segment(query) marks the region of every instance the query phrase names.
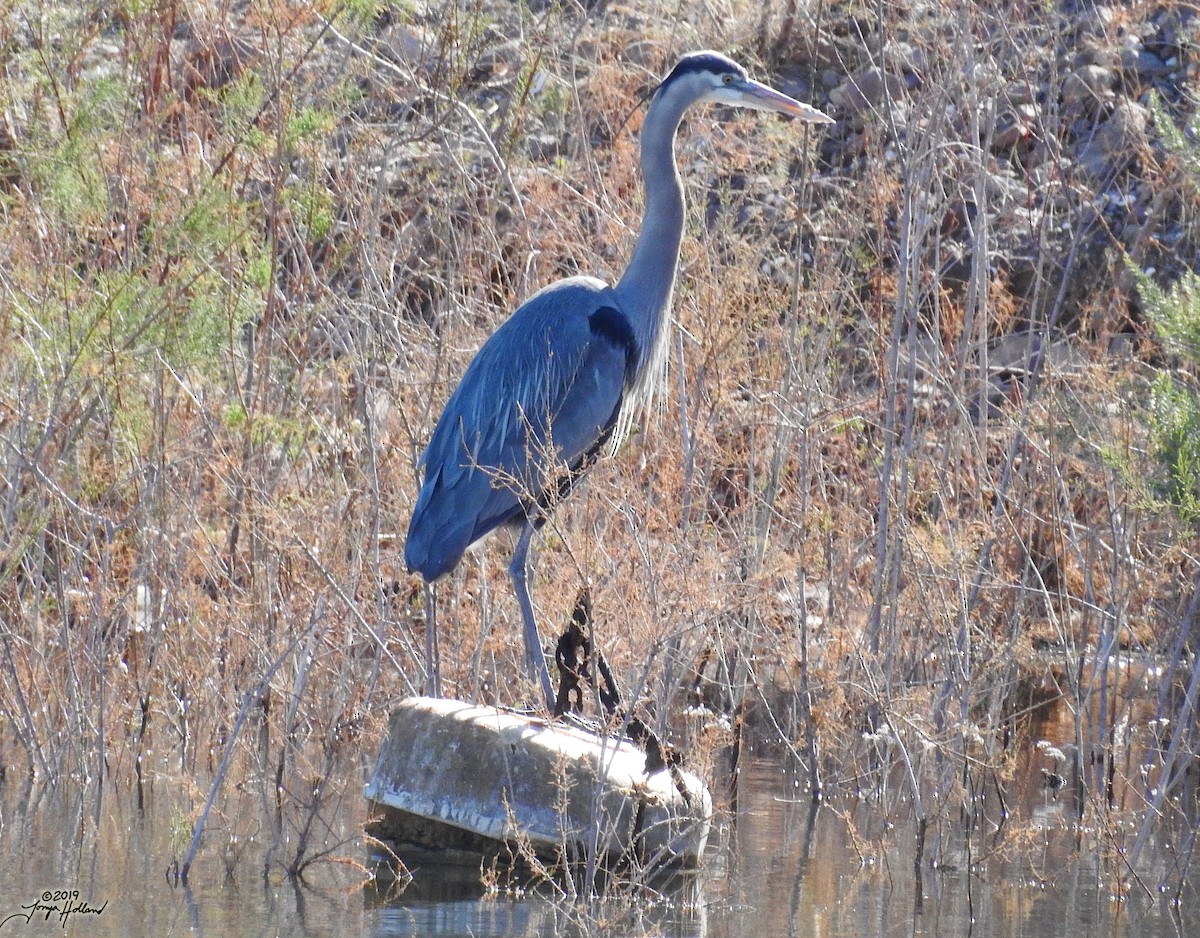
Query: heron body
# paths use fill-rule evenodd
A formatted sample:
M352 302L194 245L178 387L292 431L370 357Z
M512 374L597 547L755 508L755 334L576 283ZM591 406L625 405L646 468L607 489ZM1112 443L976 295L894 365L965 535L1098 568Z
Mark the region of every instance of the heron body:
M636 374L638 350L626 317L618 310L613 290L595 278L577 277L555 283L531 297L479 350L447 403L423 457L426 473L406 542L406 563L431 581L451 572L468 548L500 526L542 518L566 479L576 477L612 434L632 376Z
M624 435L637 411L652 399L665 361L668 318L684 224L684 196L674 157L674 139L685 110L697 102L712 101L786 113L814 122L830 122L821 112L747 78L744 68L716 52L685 55L655 92L642 129L641 166L646 193L644 221L627 270L613 287L587 275L572 277L547 286L526 301L481 346L445 406L422 457L423 482L410 523L405 550L406 565L430 583L453 571L467 549L503 525L522 530L510 567L523 617L527 657L550 706L554 698L525 578L532 535L609 442Z

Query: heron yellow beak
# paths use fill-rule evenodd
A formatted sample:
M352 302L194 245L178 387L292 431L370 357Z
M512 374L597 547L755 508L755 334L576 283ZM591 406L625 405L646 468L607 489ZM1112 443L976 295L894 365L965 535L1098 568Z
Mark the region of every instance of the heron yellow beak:
M834 123L833 119L820 110L807 104L796 100L768 86L751 79L745 79L729 86L736 94L738 99L737 103L745 107L788 114L806 122L819 123Z

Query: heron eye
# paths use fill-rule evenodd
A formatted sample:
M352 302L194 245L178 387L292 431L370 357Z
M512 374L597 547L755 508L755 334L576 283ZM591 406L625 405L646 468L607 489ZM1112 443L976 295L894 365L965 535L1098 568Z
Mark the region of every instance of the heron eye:
M734 75L727 73L722 76L723 83L728 84L732 83Z

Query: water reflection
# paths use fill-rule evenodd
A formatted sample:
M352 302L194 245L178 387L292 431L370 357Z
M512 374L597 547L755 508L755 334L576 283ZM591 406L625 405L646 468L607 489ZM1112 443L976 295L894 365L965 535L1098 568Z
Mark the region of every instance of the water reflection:
M155 783L141 812L130 789L110 788L100 797L93 786L72 794L3 782L0 791L0 920L51 890L75 890L94 906L108 901L102 914L64 922L10 920L3 931L14 934L163 935L378 935L382 936L657 935L738 938L745 936L911 936L947 934L989 936L1082 934L1180 936L1200 909L1192 891L1178 910L1164 897L1134 893L1124 905L1113 900L1114 861L1093 846L1119 838L1121 832L1089 832L1076 826L1070 800L1031 782L1019 818L1000 831L976 823L971 838L952 807L938 806L938 816L953 819L929 824L923 863L915 864L916 827L904 802L833 801L816 810L777 761L761 761L743 770L736 817L723 813L716 827L712 852L701 873L656 895L616 896L589 906L550 894L487 898L475 870L417 865L409 888L360 888L364 849L355 837L365 809L352 784L327 823L335 837L346 838L338 862L314 866L303 886L276 875L261 876L269 845L251 837L239 844L235 863L222 846L234 830L251 830L244 817L228 815L211 830L189 890L172 886L165 875L181 823L196 800L182 785Z
M723 909L711 917L709 934L720 938L758 934L844 936L904 936L949 934L991 936L1091 934L1165 936L1180 935L1186 915L1163 896L1150 901L1135 895L1122 905L1113 899L1114 868L1088 847L1089 838L1077 829L1063 802L1039 787L1029 789L1032 824L1010 819L1011 829L968 837L962 821L929 826L923 863L916 863L916 823L901 802L889 808L869 801L835 801L815 811L805 799L784 799L777 768L759 763L748 782L735 828L728 841L729 870L709 892L721 894ZM728 914L736 909L754 910L742 916ZM1187 907L1195 909L1194 893Z

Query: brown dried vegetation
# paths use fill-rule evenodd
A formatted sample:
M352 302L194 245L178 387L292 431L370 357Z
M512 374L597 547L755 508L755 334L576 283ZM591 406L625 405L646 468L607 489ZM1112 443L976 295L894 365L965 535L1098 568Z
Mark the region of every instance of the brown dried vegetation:
M539 284L578 271L617 276L638 226L637 99L683 48L718 45L840 117L830 138L751 113L689 116L679 151L691 207L675 313L680 326L663 408L559 510L541 545L535 594L547 633L566 621L577 587L590 582L603 653L665 715L695 698L735 710L776 744L796 747L826 788L872 785L880 727L931 753L913 791L943 806L962 794L962 768L1003 781L1053 658L1054 694L1092 701L1095 652L1166 657L1173 680L1160 690L1168 713L1194 647L1195 533L1152 497L1145 436L1148 389L1158 358L1120 263L1123 249L1166 272L1195 258L1195 194L1147 135L1104 192L1062 155L1087 101L1017 90L1055 84L1076 60L1055 51L1054 11L997 5L831 8L803 31L792 6L662 23L649 3L602 10L439 3L338 14L329 29L320 6L259 0L246 7L68 8L22 4L4 20L0 203L7 234L1 276L0 489L0 768L62 778L150 772L208 777L244 709L259 732L240 736L237 772L274 780L296 826L319 807L317 779L357 771L350 756L379 740L391 702L424 687L424 616L419 585L399 568L419 452L449 391L483 338ZM527 698L502 550L466 559L439 604L441 666L448 693L511 705ZM1108 729L1083 705L1075 736L1104 746ZM1120 196L1137 204L1122 231L1096 205ZM1121 29L1107 20L1078 56ZM1150 4L1139 23L1174 16ZM880 60L893 80L867 83Z

